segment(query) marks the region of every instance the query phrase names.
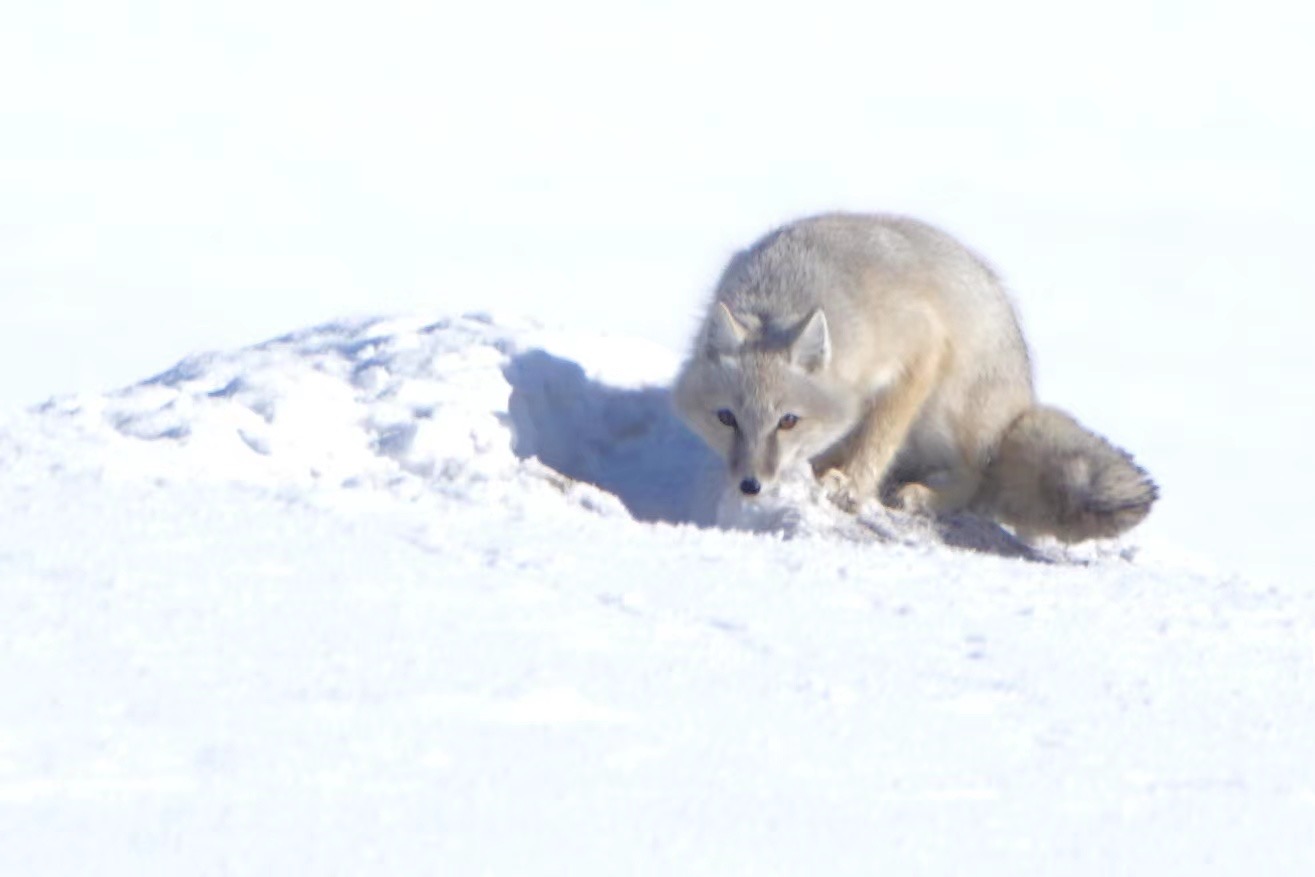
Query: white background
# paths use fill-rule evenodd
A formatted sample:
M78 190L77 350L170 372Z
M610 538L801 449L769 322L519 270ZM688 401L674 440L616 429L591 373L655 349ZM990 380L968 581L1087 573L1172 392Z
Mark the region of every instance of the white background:
M800 213L836 208L908 211L948 227L997 264L1014 288L1035 353L1041 392L1132 450L1163 484L1164 501L1143 532L1257 576L1303 576L1315 478L1305 452L1312 425L1310 210L1315 141L1309 99L1314 11L1296 3L1109 3L1077 7L1036 2L879 4L656 3L436 4L396 2L50 3L8 9L0 33L0 287L7 330L0 356L0 404L32 404L51 394L109 389L146 377L193 350L236 346L343 314L509 309L544 320L637 334L681 348L721 262L758 233Z

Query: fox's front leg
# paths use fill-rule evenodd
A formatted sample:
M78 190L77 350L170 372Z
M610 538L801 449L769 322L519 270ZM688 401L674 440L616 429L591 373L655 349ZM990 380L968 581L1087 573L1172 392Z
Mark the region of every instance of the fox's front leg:
M816 467L827 493L841 507L854 510L866 500L876 497L883 478L906 439L910 429L934 387L941 368L942 348L936 343L906 363L895 379L874 398L855 429L835 452L819 458Z

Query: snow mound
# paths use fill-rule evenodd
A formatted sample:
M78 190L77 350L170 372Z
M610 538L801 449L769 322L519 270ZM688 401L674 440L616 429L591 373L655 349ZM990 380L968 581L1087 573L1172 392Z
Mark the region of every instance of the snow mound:
M372 319L333 323L295 332L243 350L192 356L142 383L108 395L53 400L40 409L46 418L75 426L86 443L90 460L112 477L146 476L171 480L229 481L270 488L375 489L403 496L434 493L471 501L510 501L519 492L548 488L602 508L620 508L600 492L569 483L516 448L555 439L517 429L508 410L509 374L534 372L517 364L532 347L531 360L547 356L534 345L538 330L528 325L501 327L482 315L440 320ZM623 448L623 436L608 445Z
M530 322L471 314L438 320L381 318L336 322L288 334L246 349L192 356L142 383L110 394L52 400L40 409L49 430L73 426L86 444L87 459L108 476L229 482L276 488L370 489L408 498L433 494L463 501L518 505L552 496L600 513L627 513L636 519L908 545L940 544L1032 560L1080 562L1132 554L1121 542L1070 549L1056 545L1028 546L997 525L966 514L930 521L871 505L855 518L824 500L811 476L799 475L773 495L747 502L725 488L721 463L672 413L667 387L679 362L674 354L633 339L591 336L544 328Z

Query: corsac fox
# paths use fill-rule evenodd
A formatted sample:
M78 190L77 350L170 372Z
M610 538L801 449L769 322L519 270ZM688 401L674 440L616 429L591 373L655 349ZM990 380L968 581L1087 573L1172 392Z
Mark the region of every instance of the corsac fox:
M1057 409L1036 404L1030 361L1015 313L996 273L950 235L915 219L886 215L831 214L805 219L775 230L731 259L717 285L712 304L672 393L680 417L728 463L730 480L751 498L787 470L807 460L836 503L852 510L869 498L928 515L966 509L992 517L1026 537L1048 534L1066 542L1119 535L1144 519L1157 497L1157 487L1129 455Z

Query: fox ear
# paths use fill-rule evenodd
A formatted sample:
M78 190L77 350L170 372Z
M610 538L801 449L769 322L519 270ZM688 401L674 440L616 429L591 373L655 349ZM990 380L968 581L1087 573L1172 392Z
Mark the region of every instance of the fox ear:
M714 310L707 330L706 341L706 354L713 358L733 355L739 351L743 344L747 333L746 329L738 322L724 303L718 302Z
M829 363L831 356L831 345L828 326L823 311L819 308L814 310L804 322L789 349L791 362L808 372L814 372L825 368Z

